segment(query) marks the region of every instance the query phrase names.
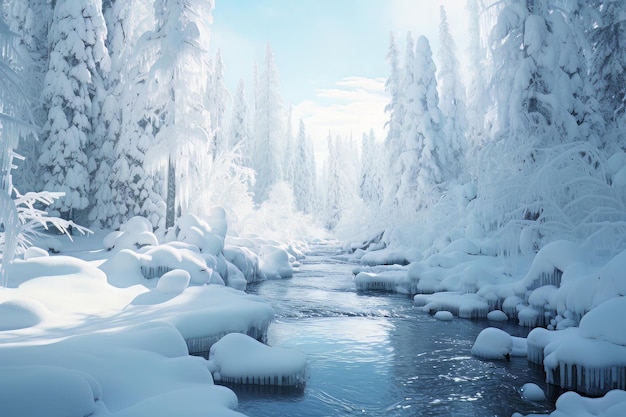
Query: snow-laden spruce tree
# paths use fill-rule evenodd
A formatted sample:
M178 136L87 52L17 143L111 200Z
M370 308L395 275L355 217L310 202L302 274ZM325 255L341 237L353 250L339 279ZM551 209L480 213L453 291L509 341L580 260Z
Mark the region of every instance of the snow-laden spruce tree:
M145 81L146 65L135 49L139 37L153 26L151 7L148 0L137 0L127 1L118 0L104 3L103 13L108 28L106 45L111 57L111 70L105 79L105 85L108 93L102 107L102 113L99 126L104 134L104 145L101 150L95 178L94 203L89 214L89 221L97 227L116 229L132 216L139 215L150 217L156 227L164 212L162 208L158 209L161 190L155 190L153 177L144 170L144 155L152 140L152 135L144 134L148 127L145 119L140 119L143 113L136 110L140 107L138 96L144 99L148 93ZM151 203L156 199L157 203Z
M248 107L245 92L245 84L243 78L239 82L236 94L233 103L233 108L231 114L231 119L229 131L229 142L228 149L236 150L239 156L239 165L246 167L251 167L252 163L252 140L249 127Z
M450 153L449 145L443 133L443 116L439 108L439 101L435 74L436 69L427 37L422 36L416 41L412 68L408 67L405 89L406 104L403 127L404 149L398 160L400 179L400 185L396 197L402 209L416 212L433 204L445 188L446 175L451 171L451 165L456 163Z
M211 150L214 159L221 153L228 151L228 141L225 130L224 121L224 117L228 104L230 100L230 96L225 84L224 77L224 67L220 49L218 49L215 56L207 85L207 107L210 111L210 119L213 132Z
M310 164L311 157L309 154L311 148L304 124L300 119L293 157L293 174L292 185L295 209L309 215L312 211L315 198L315 177L314 173L315 167Z
M273 185L282 180L283 176L282 169L283 151L281 147L283 131L283 107L278 78L278 73L274 61L274 56L269 42L266 47L265 62L262 70L259 75L255 109L255 130L254 135L255 139L253 167L256 172L256 179L254 189L254 202L259 204L266 200L269 192Z
M205 106L205 97L208 68L208 51L209 31L207 25L210 21L214 2L197 0L177 0L173 1L157 0L154 4L155 28L142 35L137 45L145 62L150 62L146 79L148 96L144 106L139 109L150 127L149 134L154 134L154 141L146 152L146 161L152 168L153 172L165 170L167 181L165 226L169 228L174 225L177 210L186 210L191 190L199 168L195 162L210 142L210 117Z
M440 44L437 76L440 96L440 109L445 119L443 133L447 140L447 151L450 155L451 161L446 168L451 179L458 178L460 174L464 172L467 147L466 135L468 128L466 112L466 92L460 72L460 65L456 55L456 45L450 31L445 8L440 6L440 19L439 34Z
M376 211L381 209L383 194L383 185L384 161L381 157L383 150L381 144L377 143L374 132L371 128L369 134L363 133L361 151L361 164L359 190L359 194L365 205Z
M585 66L578 39L561 8L551 8L545 0L510 1L504 9L491 35L494 48L494 59L503 59L495 65L515 69L506 73L510 78L497 81L510 86L508 97L501 88L497 92L497 105L508 110L500 113L499 130L494 142L487 146L482 154L480 179L478 185L478 212L485 229L497 232L502 251L535 250L554 238L588 239L592 235L597 248L616 244L608 235L617 236L614 219L622 217L624 204L608 186L603 167L603 159L597 148L598 140L597 124L587 96ZM517 42L509 41L512 36Z
M295 151L297 138L294 137L292 119L293 107L290 105L287 115L287 119L285 133L285 142L283 166L283 176L285 180L291 187L294 192L294 199L295 197L295 183L294 172L296 160Z
M90 170L88 164L94 125L93 126L94 105L101 87L102 78L101 72L109 69L109 59L105 45L106 31L100 2L93 0L58 0L55 6L48 39L50 52L49 62L41 98L47 111L47 119L43 127L42 137L43 141L39 160L42 170L40 187L44 190L57 190L66 194L64 198L53 205L64 219L77 219L88 206L91 188Z
M385 110L389 115L389 119L387 123L387 135L385 139L387 166L385 181L387 186L384 198L386 210L393 210L399 206L398 195L403 169L402 154L405 150L405 143L403 133L405 118L406 86L413 82L413 67L414 43L411 33L407 32L406 49L404 63L404 68L400 68L399 53L393 34L390 35L390 44L387 58L390 64L390 74L385 85L386 90L390 97L390 102L386 105Z
M472 154L484 145L488 137L485 127L486 119L485 114L486 110L491 108L488 99L486 86L487 84L485 74L487 68L484 63L486 53L486 49L482 46L481 41L480 8L479 10L478 0L468 0L467 5L469 23L468 26L469 31L468 36L468 55L469 64L467 70L467 107L466 105L468 128L467 135L469 148ZM473 163L468 167L473 171Z
M587 16L583 23L590 24L589 38L592 50L589 67L592 79L593 87L598 102L600 106L599 110L607 125L608 133L603 139L601 146L605 146L610 154L617 149L626 147L626 142L623 133L626 128L626 4L620 0L597 1L579 3L578 15Z

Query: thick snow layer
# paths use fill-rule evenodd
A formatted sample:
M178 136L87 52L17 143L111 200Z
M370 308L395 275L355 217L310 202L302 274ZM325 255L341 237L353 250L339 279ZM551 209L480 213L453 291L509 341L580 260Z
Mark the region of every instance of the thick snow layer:
M621 320L626 316L626 297L623 296L606 301L595 308L585 315L581 320L579 325L581 336L605 341L619 345L626 346L626 327Z
M237 405L236 397L230 390L215 386L204 359L188 356L184 340L174 328L163 323L153 322L110 332L100 332L73 337L54 343L32 346L0 346L0 379L3 416L13 417L66 416L82 416L91 415L95 417L124 416L128 417L185 415L190 416L230 416L241 415L232 411Z
M549 243L538 252L534 259L529 271L522 280L519 287L522 293L527 289L533 289L545 285L552 285L557 286L560 282L560 274L564 272L569 266L579 264L581 260L586 259L584 254L579 245L573 242L565 240L560 240ZM555 270L561 271L555 275Z
M37 257L44 257L49 256L49 255L48 251L41 248L35 246L31 246L25 250L23 257L25 261L26 260Z
M42 322L49 313L46 307L39 302L32 299L12 299L0 303L0 331L21 329L35 326Z
M422 307L423 311L431 313L438 311L449 311L462 318L485 318L490 310L488 303L483 298L476 294L466 293L461 294L449 292L441 292L429 295L423 294L414 295L414 304L419 307Z
M291 386L299 386L305 382L306 360L306 355L300 351L284 348L267 346L245 335L237 333L232 333L225 336L211 347L209 359L209 367L212 371L215 380L233 383L264 385Z
M259 279L259 268L260 260L257 254L247 247L241 246L236 246L228 243L224 248L223 254L227 261L228 261L237 267L241 272L248 283L253 282Z

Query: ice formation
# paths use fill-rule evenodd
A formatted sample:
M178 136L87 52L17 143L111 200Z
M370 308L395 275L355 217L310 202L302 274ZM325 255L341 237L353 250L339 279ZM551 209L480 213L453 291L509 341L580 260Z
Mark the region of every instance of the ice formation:
M211 347L209 358L209 367L212 371L215 380L228 383L285 386L298 386L304 384L306 376L306 355L298 350L276 347L269 347L248 336L237 333L232 333L223 337Z
M556 402L556 410L550 414L537 414L527 415L526 417L594 417L602 416L603 417L623 417L626 413L626 391L618 390L613 390L606 393L603 397L595 398L586 398L572 391L567 392L561 395ZM511 417L523 417L522 414L514 413Z

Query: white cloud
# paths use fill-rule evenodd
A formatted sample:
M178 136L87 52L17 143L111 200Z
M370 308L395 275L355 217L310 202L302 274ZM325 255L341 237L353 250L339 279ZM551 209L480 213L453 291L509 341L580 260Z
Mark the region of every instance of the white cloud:
M362 135L373 129L377 138L382 141L386 132L384 127L387 118L384 109L389 100L384 91L384 79L373 79L361 77L347 77L337 82L330 88L316 90L315 99L306 100L294 106L293 111L294 125L297 126L298 120L302 119L309 134L315 143L316 157L319 167L326 157L327 145L327 139L329 131L333 137L339 135L345 137L353 136L360 143Z

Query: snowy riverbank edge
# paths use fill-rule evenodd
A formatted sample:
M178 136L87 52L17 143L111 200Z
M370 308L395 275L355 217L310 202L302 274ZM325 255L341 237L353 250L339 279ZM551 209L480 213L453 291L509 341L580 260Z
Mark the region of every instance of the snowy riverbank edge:
M227 237L223 215L219 215L209 224L193 216L181 217L175 234L159 237L142 218L133 218L116 233L98 232L95 236L77 237L71 244L49 236L28 250L7 268L7 280L0 292L0 400L3 417L43 416L52 417L82 416L105 417L173 416L238 416L236 395L230 389L214 384L217 371L222 379L228 375L227 364L245 356L247 361L262 350L265 359L263 369L250 369L250 378L272 383L303 382L306 357L299 352L287 352L245 341L265 340L267 328L275 316L272 307L259 297L241 291L251 281L289 277L300 253L298 248L267 240ZM233 333L242 333L244 347L232 354L221 352L209 359L211 347L224 336ZM49 256L47 249L51 247L60 253Z
M594 259L576 243L563 240L550 243L535 254L503 257L492 251L489 242L477 242L467 239L458 239L436 253L424 256L412 248L371 245L366 251L353 246L353 252L346 258L362 264L354 269L354 282L358 291L382 290L412 295L416 306L443 319L450 319L449 315L443 316L440 312L463 318L498 320L517 320L520 325L534 328L526 340L487 334L477 340L473 354L490 359L503 359L508 355L524 355L532 362L544 365L547 382L582 394L571 392L561 396L551 417L577 416L596 416L599 409L609 416L625 415L626 402L626 334L620 318L626 316L626 280L622 272L626 269L626 252ZM587 398L581 395L588 395L601 398ZM491 354L497 350L497 358Z

